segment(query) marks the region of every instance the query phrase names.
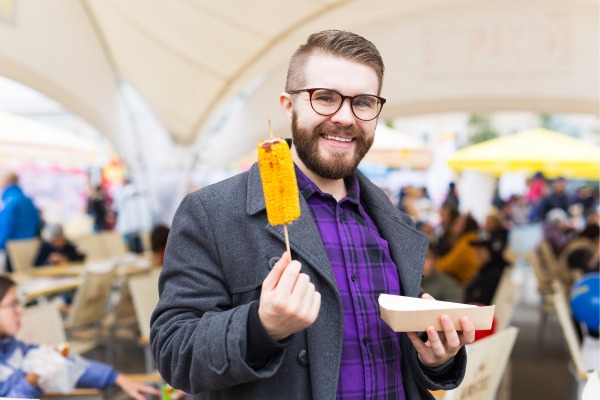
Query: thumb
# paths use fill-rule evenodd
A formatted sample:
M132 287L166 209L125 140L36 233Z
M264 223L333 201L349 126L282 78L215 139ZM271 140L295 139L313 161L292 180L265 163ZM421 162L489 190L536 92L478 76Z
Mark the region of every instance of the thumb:
M291 261L291 257L287 251L283 253L283 254L280 260L276 262L273 268L263 282L262 287L264 291L269 291L274 290L277 286L281 277L287 266Z

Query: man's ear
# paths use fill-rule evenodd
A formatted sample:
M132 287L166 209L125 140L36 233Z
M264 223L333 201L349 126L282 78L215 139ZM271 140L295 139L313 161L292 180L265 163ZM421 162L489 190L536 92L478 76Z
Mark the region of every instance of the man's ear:
M292 109L293 111L292 95L288 93L284 92L283 91L280 95L280 104L284 113L290 122L292 121Z

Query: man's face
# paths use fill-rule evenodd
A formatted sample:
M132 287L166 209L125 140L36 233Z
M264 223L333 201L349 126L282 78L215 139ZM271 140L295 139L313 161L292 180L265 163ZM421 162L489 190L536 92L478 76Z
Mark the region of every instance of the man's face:
M555 193L560 194L564 194L566 190L566 181L561 179L557 179L554 183L553 181L553 186Z
M292 121L293 154L295 153L308 169L325 179L337 180L352 174L373 143L376 120L363 121L355 117L351 109L350 100L346 99L340 109L335 114L328 116L319 115L312 109L308 93L302 93L287 97L294 100L287 108L284 102L285 93L282 97L282 104L287 116ZM329 56L315 55L308 60L305 72L306 83L304 87L295 89L322 88L333 89L346 96L365 94L378 95L378 81L376 73L371 67L348 60ZM340 139L351 140L342 142Z

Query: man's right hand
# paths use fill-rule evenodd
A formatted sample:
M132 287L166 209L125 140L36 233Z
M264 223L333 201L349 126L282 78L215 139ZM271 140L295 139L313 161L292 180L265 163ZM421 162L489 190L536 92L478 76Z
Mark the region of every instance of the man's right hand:
M311 283L308 274L300 273L301 265L298 261L291 261L289 253L285 252L265 279L262 286L262 291L258 311L259 320L267 333L274 341L281 341L292 334L308 328L317 318L321 303L321 295L315 289L315 285Z

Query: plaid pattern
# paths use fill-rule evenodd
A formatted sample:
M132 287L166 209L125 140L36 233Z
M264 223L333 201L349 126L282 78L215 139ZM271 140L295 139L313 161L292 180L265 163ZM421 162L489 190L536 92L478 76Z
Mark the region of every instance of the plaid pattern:
M360 203L358 180L353 175L345 180L349 194L338 203L331 195L322 193L296 166L297 181L300 193L306 199L308 207L319 231L334 273L344 308L344 334L340 373L337 392L337 399L405 399L401 369L401 354L399 334L392 331L379 316L378 298L380 293L400 294L400 284L397 269L390 256L387 242L380 235L377 228Z

